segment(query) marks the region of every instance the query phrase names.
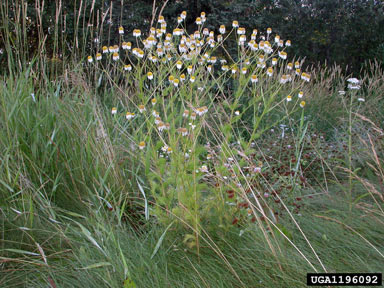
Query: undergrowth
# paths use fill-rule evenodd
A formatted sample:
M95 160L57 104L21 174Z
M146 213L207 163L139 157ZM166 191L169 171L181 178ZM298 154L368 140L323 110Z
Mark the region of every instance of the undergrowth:
M302 60L287 58L291 43L270 30L247 33L235 21L214 31L204 28L205 12L196 20L197 32L187 31L183 23L186 11L181 13L172 35L160 14L148 33L134 30L134 43L124 41L127 31L117 26L121 38L108 40L108 47L97 41L51 64L41 41L40 53L31 57L27 50L16 50L14 41L22 43L24 30L21 20L7 18L7 5L2 4L3 36L12 28L21 33L12 41L5 36L9 73L0 77L0 213L1 225L0 286L9 287L217 287L304 287L306 272L381 272L384 250L382 238L384 195L382 109L383 73L378 62L371 64L371 72L358 79L343 76L338 67L300 71ZM226 47L226 39L235 40L236 47ZM54 50L64 43L58 38ZM237 56L226 53L236 48Z

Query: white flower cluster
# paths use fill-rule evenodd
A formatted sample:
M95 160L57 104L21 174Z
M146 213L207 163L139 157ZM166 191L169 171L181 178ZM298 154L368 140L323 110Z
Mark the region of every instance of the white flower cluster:
M354 90L358 90L362 87L360 85L360 80L359 80L356 78L350 78L347 80L348 84L348 89Z

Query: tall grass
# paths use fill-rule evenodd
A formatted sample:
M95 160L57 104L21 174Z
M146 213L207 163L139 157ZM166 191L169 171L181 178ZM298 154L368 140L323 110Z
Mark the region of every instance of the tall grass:
M69 43L65 33L65 19L61 1L56 4L52 48L47 49L45 32L42 28L44 2L36 1L38 48L36 55L28 47L27 1L1 3L2 35L5 45L8 69L1 78L0 97L0 155L1 250L2 286L107 287L304 287L306 272L380 272L384 251L382 244L383 204L382 134L379 109L382 104L383 74L376 62L371 65L372 72L362 77L363 88L356 92L355 99L338 92L346 88L346 79L337 67L311 70L311 82L303 81L303 71L288 70L290 65L281 52L289 51L289 46L280 47L268 33L271 53L267 53L268 47L253 52L250 46L237 44L240 39L237 28L231 28L212 46L203 25L197 24L198 33L205 41L198 54L187 57L178 48L180 37L172 37L173 47L161 57L156 47L144 48L147 33L135 40L136 55L123 47L126 34L121 34L119 39L101 39L89 42L104 29L119 29L105 22L113 6L104 11L95 10L95 2L80 1L75 10L75 38ZM227 43L236 43L237 56L226 55L228 63L220 63L215 53L227 53ZM342 197L347 183L350 190L348 202ZM188 36L182 21L178 27ZM283 83L288 74L292 82ZM114 44L121 48L119 52L114 51Z

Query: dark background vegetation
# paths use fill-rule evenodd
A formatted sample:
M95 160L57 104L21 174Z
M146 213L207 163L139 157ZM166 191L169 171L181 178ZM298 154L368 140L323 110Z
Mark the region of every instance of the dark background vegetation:
M224 24L229 28L233 20L239 20L240 26L250 29L256 28L260 31L265 31L269 26L284 39L291 39L293 46L290 55L306 59L307 64L338 64L347 72L358 74L366 61L371 59L384 60L384 2L375 0L235 0L230 1L226 0L177 0L168 2L163 13L170 28L175 27L177 16L184 10L188 11L187 22L188 29L192 31L196 29L194 22L201 11L205 11L208 17L206 28L217 30L220 24ZM153 0L111 0L61 1L62 9L58 22L63 28L65 20L65 45L61 45L55 54L62 55L71 51L71 47L77 36L85 41L78 41L90 47L93 39L102 31L103 39L114 38L117 34L117 27L122 24L129 36L134 28L139 28L147 32L152 19ZM49 45L54 35L55 17L60 0L46 0L42 20L42 30L47 36L46 45L48 51L55 45ZM28 38L29 54L33 56L37 45L37 29L36 0L28 0L30 20L26 26L30 40ZM161 0L155 3L157 15L165 1ZM108 13L100 31L101 14ZM11 28L10 36L2 33L1 37L13 37ZM13 0L11 4L4 0L3 5L15 5ZM4 53L0 57L3 62L6 58ZM105 39L102 44L109 44ZM0 47L3 41L0 37ZM8 17L13 18L13 14Z

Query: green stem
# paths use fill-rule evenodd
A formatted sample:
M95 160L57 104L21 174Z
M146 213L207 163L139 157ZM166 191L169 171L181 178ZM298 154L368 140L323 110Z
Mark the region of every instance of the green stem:
M352 124L353 126L352 116L353 94L352 94L350 99L349 116L348 138L348 167L349 171L348 182L348 191L350 210L352 209Z

